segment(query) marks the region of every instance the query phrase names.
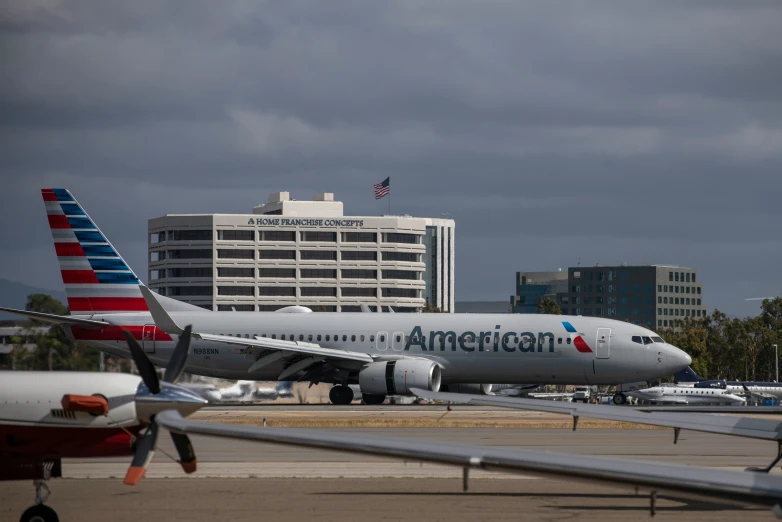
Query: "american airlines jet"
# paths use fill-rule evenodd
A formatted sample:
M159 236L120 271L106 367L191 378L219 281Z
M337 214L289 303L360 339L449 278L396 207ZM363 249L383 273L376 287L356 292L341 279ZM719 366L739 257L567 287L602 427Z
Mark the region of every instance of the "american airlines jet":
M95 346L108 353L130 356L121 329L129 331L141 344L152 362L165 367L184 324L193 324L193 347L185 371L195 374L239 380L288 380L335 384L329 395L334 404L348 404L355 398L349 384L358 384L365 404L381 404L387 395L409 395L413 387L435 391L443 384L615 384L655 379L677 372L692 363L689 356L643 327L611 319L575 316L510 314L312 313L302 306L271 312L213 312L155 294L145 287L67 189L42 189L42 193L67 294L70 317L3 309L29 317L63 325L75 339ZM633 341L634 336L650 340L641 344Z

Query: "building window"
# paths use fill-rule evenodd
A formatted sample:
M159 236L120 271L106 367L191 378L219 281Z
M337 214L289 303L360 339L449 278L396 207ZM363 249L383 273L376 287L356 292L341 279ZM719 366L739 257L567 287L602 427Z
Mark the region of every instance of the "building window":
M300 260L331 260L335 261L337 258L337 252L332 250L304 250L300 252Z
M697 299L697 305L701 305L701 299L699 299L701 298Z
M580 285L572 285L571 290L571 292L576 293L580 292L581 288Z
M569 304L569 296L562 296L560 299L561 303L564 304Z
M244 311L242 312L254 311L255 307L251 304L218 304L218 311Z
M301 240L309 242L336 242L337 238L336 232L309 231L301 231Z
M295 242L295 232L293 231L268 230L263 232L261 239L262 241L287 242Z
M596 296L595 298L595 302L596 304L600 304L604 303L604 298L601 296Z
M347 287L343 287L341 290L342 297L377 297L377 288L365 288Z
M258 268L258 278L296 278L295 269L291 268Z
M212 249L198 249L186 250L172 250L168 251L168 259L212 259ZM161 258L161 260L167 258L164 254Z
M254 270L253 268L229 267L218 267L218 277L250 278L252 278Z
M168 291L166 295L171 296L209 296L213 295L213 290L212 286L175 286L173 287L168 287Z
M300 269L300 274L302 278L315 279L336 279L336 269Z
M617 272L615 271L609 271L608 274L608 280L611 281L616 280L617 278Z
M303 297L336 297L337 293L336 287L300 287L300 295Z
M357 243L377 243L377 234L372 232L342 232L342 242Z
M688 286L689 287L685 287L685 292L686 294L690 294L690 287Z
M592 312L590 307L588 307L583 309L583 314L586 315L591 315Z
M414 262L420 262L420 254L416 253L402 252L390 252L382 251L382 261L391 261Z
M595 280L599 281L603 281L604 279L604 272L602 271L596 271L595 274Z
M218 286L218 295L231 296L254 296L254 287L240 286Z
M259 258L260 259L295 260L296 256L296 250L258 250Z
M574 296L573 299L573 304L580 304L580 296Z
M296 287L271 286L258 286L258 296L271 296L292 297L296 296Z
M340 255L343 261L377 261L377 251L342 251Z
M619 279L625 281L627 281L629 278L629 273L625 271L621 271L619 274Z
M251 230L218 230L218 240L235 241L254 241L255 237L255 231Z
M669 272L669 281L673 281L673 272Z
M663 314L662 309L663 308L658 308L658 312L657 313L658 315L662 315Z
M213 273L211 267L193 267L191 268L178 268L168 269L168 278L187 278L212 277Z
M686 282L690 282L690 273L686 273L685 276L685 280Z
M212 230L176 230L172 231L168 231L168 240L181 241L211 241L213 236L212 234Z
M420 272L416 271L394 270L382 270L382 279L393 279L414 280L418 280Z
M700 295L701 293L701 287L697 287L697 294Z
M218 258L225 259L254 259L254 255L255 251L246 249L218 249Z
M592 300L593 299L589 296L584 296L583 299L583 303L586 304L591 304Z
M273 312L282 308L287 305L262 304L261 304L259 305L258 306L258 311L261 312ZM281 337L284 341L284 333ZM291 340L293 340L292 337L293 337L291 334Z
M342 269L341 274L342 279L377 279L377 270L357 269Z
M576 279L580 279L581 277L581 272L579 271L574 271L573 274L573 278Z
M607 299L607 304L616 304L617 302L617 300L615 296L609 296Z
M398 288L382 288L382 293L383 297L411 298L418 298L418 289Z
M595 310L595 315L598 316L602 316L603 314L603 308L601 307L596 307Z
M696 274L694 273L692 273L692 282L695 283L696 281Z
M607 315L610 316L616 316L616 308L609 307L607 310Z
M608 285L608 292L611 293L616 292L616 285Z
M416 244L420 243L420 235L413 234L399 233L387 233L385 236L385 243L395 243Z

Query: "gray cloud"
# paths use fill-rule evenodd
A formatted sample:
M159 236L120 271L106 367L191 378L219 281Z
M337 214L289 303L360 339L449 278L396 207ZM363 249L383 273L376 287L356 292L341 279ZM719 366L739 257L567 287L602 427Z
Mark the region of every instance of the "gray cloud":
M275 190L290 190L300 199L318 191L335 191L351 214L382 214L387 205L372 201L370 184L391 175L394 211L420 215L452 214L457 220L457 299L504 299L511 293L514 271L613 261L676 263L699 267L710 305L741 315L758 308L743 297L782 291L775 269L782 259L779 236L782 141L782 12L776 2L657 2L653 3L437 2L129 2L13 1L4 4L0 24L4 81L0 83L0 154L4 189L0 194L4 254L0 262L2 276L28 283L59 284L37 189L43 186L69 186L140 274L146 273L146 218L172 212L245 212Z

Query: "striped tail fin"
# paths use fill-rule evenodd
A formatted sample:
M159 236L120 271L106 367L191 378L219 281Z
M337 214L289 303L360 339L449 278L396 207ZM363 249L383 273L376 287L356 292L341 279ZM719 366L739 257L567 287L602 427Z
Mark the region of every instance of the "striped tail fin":
M41 189L46 209L71 314L78 315L97 313L116 313L149 311L140 289L141 282L67 189Z

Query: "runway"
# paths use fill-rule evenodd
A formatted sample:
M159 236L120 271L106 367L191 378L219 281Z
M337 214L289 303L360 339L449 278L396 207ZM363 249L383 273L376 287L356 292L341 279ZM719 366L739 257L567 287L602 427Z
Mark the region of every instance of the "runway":
M636 498L631 487L609 487L525 476L472 471L470 492L461 493L461 469L404 462L336 452L195 436L191 438L198 458L198 472L187 477L165 454L176 454L166 432L160 434L159 448L144 480L138 487L123 486L121 482L129 463L129 458L69 460L63 462L64 479L51 481L53 493L49 504L60 512L61 520L102 521L110 510L112 520L237 520L258 520L260 516L275 520L387 520L408 517L450 521L487 519L524 520L574 518L581 520L625 520L634 516L648 516L648 497ZM433 427L345 427L357 419L378 418L393 421L436 422L445 412L444 408L387 407L290 407L212 408L195 415L201 420L255 424L292 420L324 424L343 423L343 427L318 429L400 438L626 458L737 470L769 463L777 451L774 443L684 431L674 446L672 429L614 429L580 426L574 433L568 416L478 408L456 408ZM658 517L670 520L757 519L770 520L770 511L737 509L719 504L665 499L660 501ZM0 490L0 520L15 520L33 500L33 489L29 483L8 482ZM453 427L468 419L476 427ZM560 427L534 427L548 423L565 423Z

